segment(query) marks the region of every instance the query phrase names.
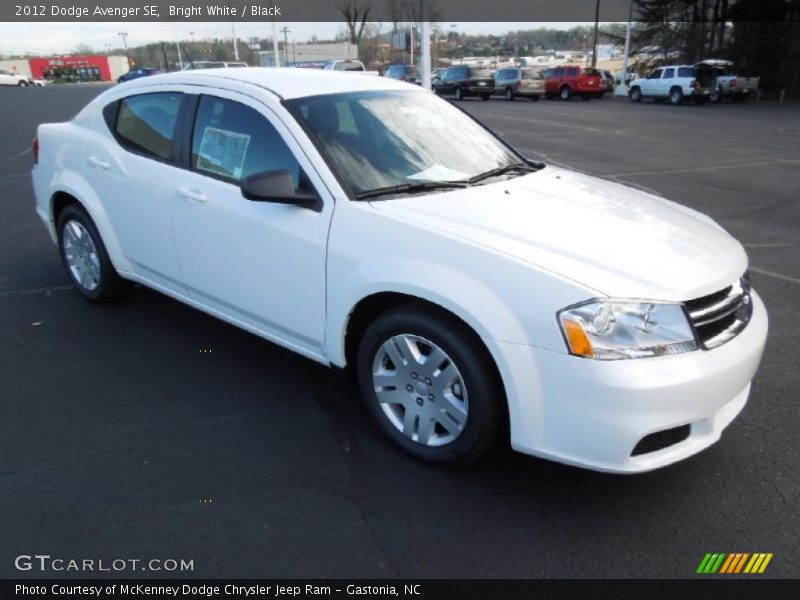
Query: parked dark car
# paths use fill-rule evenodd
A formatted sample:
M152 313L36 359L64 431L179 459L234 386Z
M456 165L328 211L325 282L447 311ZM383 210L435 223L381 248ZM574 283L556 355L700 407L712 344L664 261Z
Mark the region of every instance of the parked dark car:
M440 81L434 87L435 94L446 95L453 95L457 101L470 96L478 96L484 101L488 100L494 91L494 80L489 70L463 65L448 67L443 74Z
M577 93L583 100L589 100L596 94L601 92L601 73L596 69L570 65L553 67L547 71L545 88L548 99L558 95L561 100L568 100Z
M120 76L117 80L118 84L119 83L143 77L154 75L160 73L160 69L141 67L140 68L136 68Z
M601 88L599 92L594 97L600 98L606 93L613 93L615 88L615 79L612 73L608 70L600 71L601 77Z
M511 101L518 97L527 97L534 101L538 101L545 91L545 80L544 75L540 69L514 67L499 69L495 74L495 86L494 90L496 94L502 94L507 101Z
M385 71L383 75L390 78L416 84L421 85L421 76L418 67L411 65L396 64L394 65L390 65Z

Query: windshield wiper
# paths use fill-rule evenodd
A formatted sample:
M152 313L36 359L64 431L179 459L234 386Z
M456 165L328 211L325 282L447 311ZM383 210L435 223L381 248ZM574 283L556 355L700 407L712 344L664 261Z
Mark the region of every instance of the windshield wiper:
M513 171L534 172L538 171L540 169L532 164L524 163L515 163L492 169L490 170L475 176L466 181L471 184L496 176L502 175Z
M410 194L441 189L455 189L468 187L469 183L462 181L430 181L432 182L413 183L401 184L373 189L360 192L355 195L356 199L363 199L385 195L398 194Z

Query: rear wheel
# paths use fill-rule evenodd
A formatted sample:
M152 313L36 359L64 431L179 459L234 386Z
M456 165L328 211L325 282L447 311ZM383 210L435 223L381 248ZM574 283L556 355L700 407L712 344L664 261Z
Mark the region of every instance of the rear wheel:
M99 233L91 218L83 208L77 205L70 205L63 209L58 218L57 227L59 250L64 268L77 291L89 301L101 303L117 300L129 290L131 283L118 275L111 262Z
M566 101L570 100L572 96L572 92L569 86L565 86L560 89L559 97L560 96L561 101Z
M639 87L633 87L629 92L629 98L634 102L641 102L642 98L642 94Z
M495 441L501 426L502 389L487 356L474 335L461 323L447 314L422 305L406 304L382 315L369 325L359 346L357 366L359 385L369 411L385 434L404 450L418 459L439 464L468 462L483 454Z
M463 92L461 87L457 87L455 91L455 99L459 101L463 100L464 96L463 97Z
M670 103L674 105L678 105L682 103L683 99L683 93L681 89L677 87L675 87L670 90L669 97Z
M505 100L508 101L513 101L515 97L512 88L508 87L507 87L505 91Z

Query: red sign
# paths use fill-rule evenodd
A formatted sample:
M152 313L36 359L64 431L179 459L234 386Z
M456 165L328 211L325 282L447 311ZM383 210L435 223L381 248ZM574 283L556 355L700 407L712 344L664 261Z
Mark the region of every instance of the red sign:
M111 75L107 57L100 55L90 55L86 56L66 56L40 57L28 59L33 78L44 78L50 70L76 69L99 69L100 78L107 81L111 81Z

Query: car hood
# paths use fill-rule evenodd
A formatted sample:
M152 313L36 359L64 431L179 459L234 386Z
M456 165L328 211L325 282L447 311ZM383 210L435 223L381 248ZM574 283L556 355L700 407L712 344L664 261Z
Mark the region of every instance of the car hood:
M710 218L688 208L636 189L560 168L548 167L538 172L489 184L424 196L410 196L370 202L376 210L466 240L572 280L607 296L675 301L693 299L722 289L742 275L747 265L747 257L742 246Z

